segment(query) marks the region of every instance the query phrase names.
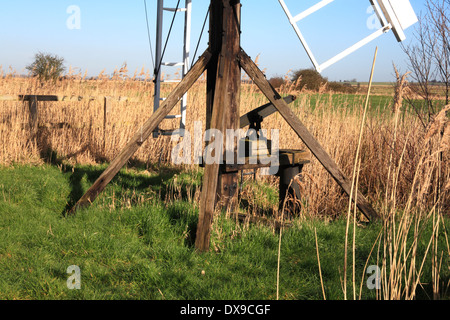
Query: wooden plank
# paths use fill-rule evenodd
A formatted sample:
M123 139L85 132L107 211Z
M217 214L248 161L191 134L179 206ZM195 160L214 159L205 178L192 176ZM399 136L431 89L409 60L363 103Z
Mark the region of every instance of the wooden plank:
M5 95L1 95L0 97L0 101L21 101L18 96Z
M102 101L104 100L105 96L85 96L87 97L79 96L52 95L0 95L0 101L29 101L32 99L36 99L39 103L39 101L56 102L58 101L63 102L71 102L71 101L75 102L84 100L95 101L95 100ZM138 102L142 101L138 98L118 97L106 97L110 100L114 100L118 102Z
M80 208L90 205L97 197L143 143L150 136L157 126L174 107L182 97L201 75L204 71L211 57L208 49L199 59L185 77L151 117L147 120L117 157L113 160L109 166L95 182L91 187L76 204L69 213L74 213Z
M38 114L37 105L38 99L37 101L37 96L30 96L30 99L28 100L29 106L29 115L30 113L29 119L31 138L32 139L36 139L36 137L38 130Z
M261 117L263 119L278 111L277 110L276 108L272 103L268 103L255 109L240 117L240 128L243 128L250 125L253 119L257 117ZM285 96L284 101L288 104L289 104L296 100L296 96L292 95L290 95L286 97Z
M310 152L305 150L289 150L279 150L279 166L291 166L310 163ZM222 171L229 172L244 170L256 169L270 167L274 164L270 163L261 163L257 157L245 157L244 163L240 164L235 163L231 164L226 164L225 161L221 168Z
M54 95L19 95L19 99L22 101L30 101L34 99L34 100L39 101L59 101L59 100L58 96Z
M282 149L283 150L279 150L279 162L281 166L287 166L292 165L290 166L301 164L305 164L310 162L310 152L304 150Z
M297 116L293 112L267 80L262 72L245 52L242 49L238 57L242 67L273 105L277 108L279 112L311 151L318 160L330 174L342 189L350 196L351 192L351 181L343 174L334 161L307 129ZM352 199L357 205L363 214L369 219L378 218L378 214L376 212L368 202L361 192L357 192L357 200L353 194Z
M207 68L206 89L207 87L206 104L206 130L210 129L211 125L211 120L214 102L216 83L216 78L218 70L218 60L222 47L222 27L215 27L223 24L222 1L211 1L210 5L209 32L209 47L212 54L211 60Z

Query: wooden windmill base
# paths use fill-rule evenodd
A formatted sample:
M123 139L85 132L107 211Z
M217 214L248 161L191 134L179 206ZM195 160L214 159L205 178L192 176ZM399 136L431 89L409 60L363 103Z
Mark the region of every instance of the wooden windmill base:
M90 205L142 144L147 140L160 123L170 112L182 97L203 73L207 70L207 120L206 129L216 129L223 133L228 129L238 129L242 120L239 116L239 112L241 77L241 68L245 71L274 107L288 123L318 160L347 194L351 195L351 182L344 175L336 164L288 106L287 102L280 96L267 80L262 72L240 46L240 0L211 0L210 9L210 39L208 48L154 114L147 120L122 151L70 211L73 213L79 208ZM198 223L195 245L198 250L203 252L209 250L211 225L215 208L217 195L225 197L225 204L233 206L237 194L237 190L238 174L237 170L219 174L220 164L214 163L205 165ZM364 215L369 219L379 216L360 192L353 192L352 199Z

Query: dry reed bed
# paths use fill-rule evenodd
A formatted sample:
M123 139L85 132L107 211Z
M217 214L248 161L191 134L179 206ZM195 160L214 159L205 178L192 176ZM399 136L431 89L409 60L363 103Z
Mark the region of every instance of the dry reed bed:
M104 124L104 104L102 100L96 101L85 100L74 102L38 102L39 128L37 135L33 137L27 124L29 120L28 104L22 102L0 101L0 163L6 165L13 163L39 163L43 156L53 152L60 158L71 162L92 164L113 159L127 143L130 138L153 112L152 83L132 80L95 80L71 79L41 86L36 80L7 77L0 80L0 95L31 94L55 94L59 95L129 97L140 102L108 100L107 120ZM367 119L361 149L362 158L359 187L374 203L381 205L386 193L390 193L389 199L397 205L406 205L411 194L415 192L414 205L423 209L435 203L436 194L440 192L440 207L447 212L449 208L449 160L448 135L428 135L413 114L403 113L397 117L385 111L380 111ZM293 87L285 86L280 89L283 94L294 93L298 97L294 111L348 176L352 173L364 103L364 95L358 100L344 101L338 106L332 105L332 98L324 99L331 93L324 93L311 107L308 93L296 92ZM335 216L344 211L348 199L317 161L313 159L312 163L305 166L302 184L304 214ZM170 162L171 147L176 143L168 137L147 140L133 157L133 161L148 164L160 161ZM193 121L201 121L204 125L206 97L204 81L199 81L189 91L188 104L187 129L193 132ZM263 128L268 129L270 139L270 129L280 129L280 148L304 148L301 141L279 114L274 114L263 121ZM241 114L268 102L254 85L243 85L241 93ZM161 125L164 130L177 126L178 120L165 120ZM168 85L163 87L162 95L168 95L172 87ZM275 185L276 178L262 178ZM174 107L172 114L178 113L178 107ZM383 106L385 110L391 110L390 106ZM438 158L438 154L443 158L441 162ZM439 177L440 184L435 183Z

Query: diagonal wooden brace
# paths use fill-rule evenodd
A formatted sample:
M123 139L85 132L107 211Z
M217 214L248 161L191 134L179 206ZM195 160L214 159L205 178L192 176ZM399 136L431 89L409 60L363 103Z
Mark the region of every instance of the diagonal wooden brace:
M69 214L73 214L80 208L88 206L93 202L126 163L138 149L149 137L160 123L171 111L182 97L197 80L205 70L212 56L208 49L204 54L200 56L197 62L157 110L143 125L117 157L111 163L107 168L69 212Z
M350 196L351 192L351 182L341 171L337 165L314 137L271 85L257 66L247 54L241 49L238 59L242 67L272 104L276 107L278 111L293 129L318 160L323 166L327 170L342 189ZM372 207L360 192L357 192L357 200L353 194L352 199L360 210L369 220L378 218L378 214Z
M205 165L199 209L199 218L197 228L195 244L196 249L202 252L209 251L210 241L211 226L213 219L216 199L217 197L217 188L219 169L219 163L214 162ZM221 132L225 132L224 119L223 114L225 113L225 109L229 104L229 97L226 90L230 81L229 80L230 68L225 57L220 56L219 58L218 71L222 67L223 73L221 77L218 72L216 83L216 88L214 98L214 107L212 111L211 124L211 129L215 129Z
M245 114L240 117L240 125L239 123L240 128L243 128L251 124L251 119L255 117L261 117L261 119L265 119L264 118L269 116L274 113L278 111L277 110L273 105L272 103L268 103L257 108ZM285 96L284 101L288 104L292 103L296 98L295 96L291 95L290 95L286 97Z

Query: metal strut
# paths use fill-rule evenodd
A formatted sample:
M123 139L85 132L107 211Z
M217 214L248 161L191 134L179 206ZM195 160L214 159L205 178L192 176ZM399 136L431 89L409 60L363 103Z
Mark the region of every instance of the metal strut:
M156 47L155 59L156 61L154 78L155 76L154 85L154 112L156 112L160 106L161 101L165 101L165 97L161 97L161 83L178 83L183 79L189 70L190 58L191 24L192 0L185 0L185 8L180 8L179 6L180 0L178 0L177 6L174 8L170 8L164 7L164 0L158 0L157 9ZM183 60L178 62L164 62L163 60L166 47L174 22L176 16L178 12L184 12L184 34L182 55ZM180 113L176 115L170 115L165 117L165 119L180 119L179 130L162 131L158 130L154 132L153 137L157 137L160 135L168 135L177 134L183 137L186 123L187 95L186 93L180 100ZM182 67L182 75L181 80L161 80L161 70L162 66L173 67ZM164 15L164 11L173 12L173 17L169 32L163 50L162 43L162 38Z

